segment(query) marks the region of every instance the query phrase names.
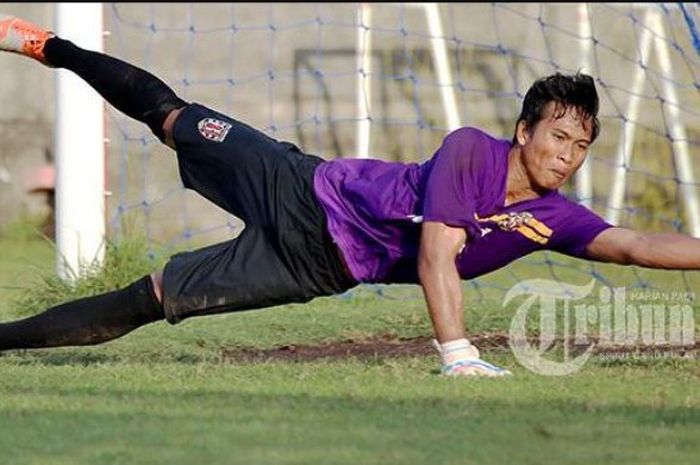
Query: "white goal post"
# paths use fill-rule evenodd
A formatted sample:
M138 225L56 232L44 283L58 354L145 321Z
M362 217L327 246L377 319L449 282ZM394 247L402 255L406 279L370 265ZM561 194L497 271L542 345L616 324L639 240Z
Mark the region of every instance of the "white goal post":
M71 280L81 275L91 266L101 264L104 257L105 245L105 165L104 114L102 97L74 73L66 70L58 70L56 82L56 108L55 129L56 165L56 215L57 271L60 277ZM57 3L55 7L56 29L57 35L73 41L90 50L103 51L103 9L101 3Z
M644 66L639 66L634 75L624 120L622 134L619 140L613 179L608 199L606 218L609 223L618 225L625 202L626 179L631 162L641 94L646 78L646 67L652 57L651 52L654 48L660 68L667 77L663 82L661 93L664 103L664 112L669 122L668 131L671 139L675 173L679 183L683 206L688 220L688 232L695 237L700 237L700 208L695 188L695 178L692 167L686 129L679 111L679 99L672 83L674 75L666 33L659 10L646 4L635 5L644 11L639 49L639 62Z
M357 35L357 63L358 67L357 88L357 120L356 153L357 158L368 158L370 153L371 106L372 98L370 79L372 72L372 37L371 28L372 4L366 2L358 4L357 22L358 26ZM461 122L454 90L454 86L440 12L438 3L409 3L402 6L423 9L431 40L431 52L437 76L437 82L440 89L442 105L444 109L447 127L451 131L461 128Z

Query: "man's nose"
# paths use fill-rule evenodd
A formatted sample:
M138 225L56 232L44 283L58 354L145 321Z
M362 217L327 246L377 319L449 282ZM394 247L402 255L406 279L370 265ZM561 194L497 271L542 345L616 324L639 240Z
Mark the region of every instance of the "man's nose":
M565 148L559 152L558 159L559 159L568 165L570 165L573 161L575 157L574 156L574 149L573 145Z

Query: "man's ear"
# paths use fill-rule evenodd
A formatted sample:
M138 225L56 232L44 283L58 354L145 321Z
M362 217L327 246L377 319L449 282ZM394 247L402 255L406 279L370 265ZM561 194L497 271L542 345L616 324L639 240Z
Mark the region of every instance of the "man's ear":
M527 128L526 121L522 120L517 123L516 129L516 137L519 145L523 145L530 139L530 134Z

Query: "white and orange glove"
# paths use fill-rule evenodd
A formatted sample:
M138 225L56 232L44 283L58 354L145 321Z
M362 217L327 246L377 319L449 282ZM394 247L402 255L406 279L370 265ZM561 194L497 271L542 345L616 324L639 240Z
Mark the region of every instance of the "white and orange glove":
M482 376L493 377L511 375L510 371L481 360L479 350L466 339L460 339L440 344L437 340L433 339L433 344L440 354L442 361L442 374L448 376Z

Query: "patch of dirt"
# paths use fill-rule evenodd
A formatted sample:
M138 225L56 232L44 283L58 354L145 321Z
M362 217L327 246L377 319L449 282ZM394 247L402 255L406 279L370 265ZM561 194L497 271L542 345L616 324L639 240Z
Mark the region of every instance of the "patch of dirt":
M372 339L339 341L323 343L315 345L287 345L265 350L246 347L229 347L222 349L222 356L224 360L234 362L259 362L271 360L282 361L311 361L321 359L338 359L354 357L360 360L383 358L410 357L438 354L432 345L430 337L422 337L407 339L400 339L390 335L384 335ZM470 340L481 350L487 350L499 347L507 348L507 336L502 334L485 334L470 336Z
M334 359L355 358L361 360L438 355L431 342L432 337L422 337L403 339L390 335L383 335L371 339L335 341L311 345L287 345L269 349L258 349L247 347L226 347L221 350L222 359L229 362L248 362L281 361L298 362L325 359ZM631 354L648 355L659 353L672 354L683 357L696 357L700 352L700 342L690 346L679 347L665 346L601 346L594 349L594 354ZM507 335L500 333L471 334L469 340L483 352L495 349L509 349ZM583 351L585 347L570 346L573 351ZM555 343L561 344L563 340L558 339Z

